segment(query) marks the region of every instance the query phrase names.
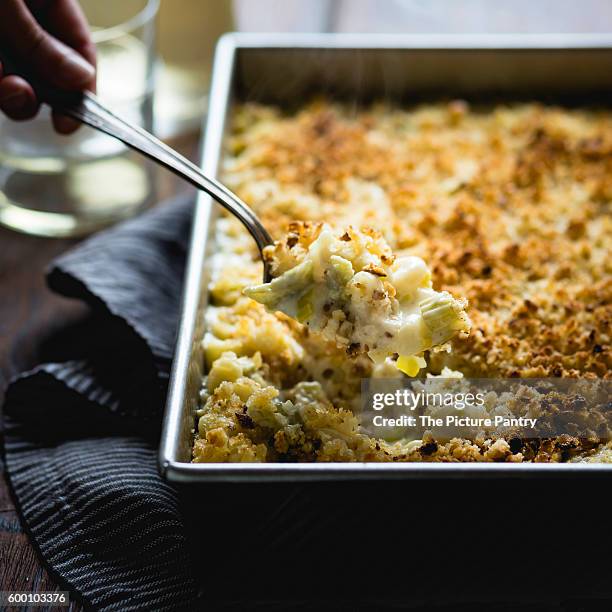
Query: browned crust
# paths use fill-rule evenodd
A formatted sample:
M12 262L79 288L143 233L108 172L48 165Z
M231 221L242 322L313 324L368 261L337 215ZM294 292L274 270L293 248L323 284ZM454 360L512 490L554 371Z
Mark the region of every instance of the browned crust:
M470 337L454 339L452 353L431 353L429 367L436 374L445 365L471 376L611 378L612 269L612 116L611 112L547 107L535 104L473 109L463 100L406 110L377 106L360 111L319 101L288 117L276 108L247 105L235 113L224 178L257 212L276 238L285 238L266 254L279 269L300 259L325 222L340 228L370 226L381 232L395 253L420 255L430 266L435 288L468 297L473 325ZM371 375L371 364L363 355L349 361L344 350L322 343L284 315L266 313L260 304L222 299L223 284L219 290L220 318L240 340L230 349L249 356L257 349L244 335L259 329L294 340L305 351L300 356L290 344L278 351L273 343L264 344L260 374L267 386L254 393L273 393L276 387L291 391L299 381L318 380L323 398L313 398L300 424L272 430L261 425L229 383L207 399L209 426L204 423L193 448L195 461L523 461L612 460L612 448L598 445L610 437L607 415L559 400L542 406L543 416L564 422L566 432L588 429L592 436L565 435L530 441L511 437L473 442L463 440L437 441L426 436L421 443L405 448L359 434L348 406L359 389L359 379ZM379 190L373 205L367 191L373 184ZM352 240L350 228L342 238Z
M433 365L437 370L445 364L477 376L611 376L612 281L611 277L612 117L610 113L563 109L532 104L473 113L464 101L426 107L412 111L376 108L357 113L319 101L289 118L270 108L246 107L239 121L270 120L277 128L251 137L248 130L232 137L242 146L241 157L259 176L276 180L281 190L298 191L319 204L309 209L306 224L290 226L303 212L299 204L278 206L274 199L252 200L248 184L236 185L277 236L289 227L288 243L295 240L295 228L299 226L299 241L307 243L322 223L342 222L358 204L347 194L346 179L353 178L381 185L390 201L390 213L381 229L395 252L404 250L422 256L430 265L436 289L467 296L474 330L470 337L455 342L452 356L437 355ZM443 195L438 185L452 175L456 164L469 157L478 167L471 177Z

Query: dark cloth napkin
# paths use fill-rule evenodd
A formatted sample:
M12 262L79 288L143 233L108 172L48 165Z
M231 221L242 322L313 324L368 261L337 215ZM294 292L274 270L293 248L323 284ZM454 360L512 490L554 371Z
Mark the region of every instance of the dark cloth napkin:
M25 525L53 576L88 607L104 610L223 609L248 610L373 609L470 610L478 603L492 610L517 609L522 602L530 611L610 601L608 566L598 564L597 555L607 556L609 545L608 513L600 507L603 482L580 480L435 480L294 484L215 484L177 489L164 482L157 473L157 445L179 313L186 252L193 201L183 197L88 240L53 263L47 275L51 290L87 302L91 315L55 338L56 360L41 364L14 380L7 391L4 413L6 471Z
M74 353L62 361L45 363L19 376L8 388L5 403L5 452L7 472L26 526L51 570L94 607L104 609L149 609L190 605L196 594L176 493L158 477L156 463L159 423L173 352L193 201L190 195L93 237L55 261L48 272L48 285L58 293L85 301L92 308L89 318L54 341L61 351Z

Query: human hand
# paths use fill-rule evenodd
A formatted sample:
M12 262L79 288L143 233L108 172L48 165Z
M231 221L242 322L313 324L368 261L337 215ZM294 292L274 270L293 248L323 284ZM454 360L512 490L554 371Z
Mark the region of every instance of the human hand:
M91 39L88 25L77 0L0 0L0 46L6 47L21 63L30 67L37 77L51 86L71 91L95 90L96 69L95 47ZM12 119L22 120L34 117L39 110L40 102L30 84L22 77L15 75L5 75L0 64L0 109ZM79 123L68 117L53 113L53 125L59 133L68 134L77 129Z

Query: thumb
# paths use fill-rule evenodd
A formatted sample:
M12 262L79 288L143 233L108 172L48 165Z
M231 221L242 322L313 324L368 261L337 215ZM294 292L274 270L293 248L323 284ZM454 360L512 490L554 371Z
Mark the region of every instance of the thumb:
M84 88L95 80L95 69L79 53L44 30L32 15L23 2L16 0L1 0L0 5L0 35L5 43L9 45L24 63L29 64L43 80L54 86L70 90L79 90Z

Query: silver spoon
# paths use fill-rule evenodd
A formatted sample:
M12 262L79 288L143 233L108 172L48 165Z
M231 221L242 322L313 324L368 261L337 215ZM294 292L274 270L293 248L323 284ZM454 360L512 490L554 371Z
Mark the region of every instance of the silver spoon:
M142 128L119 117L109 109L91 92L69 92L50 87L43 83L17 62L5 50L1 50L0 57L5 75L14 74L24 77L34 89L40 101L46 103L56 111L79 121L97 130L113 137L171 171L207 194L242 222L255 241L261 255L265 247L273 243L272 238L251 208L229 189L216 180L206 175L194 164ZM268 262L262 257L264 264L264 282L268 282L271 278Z

